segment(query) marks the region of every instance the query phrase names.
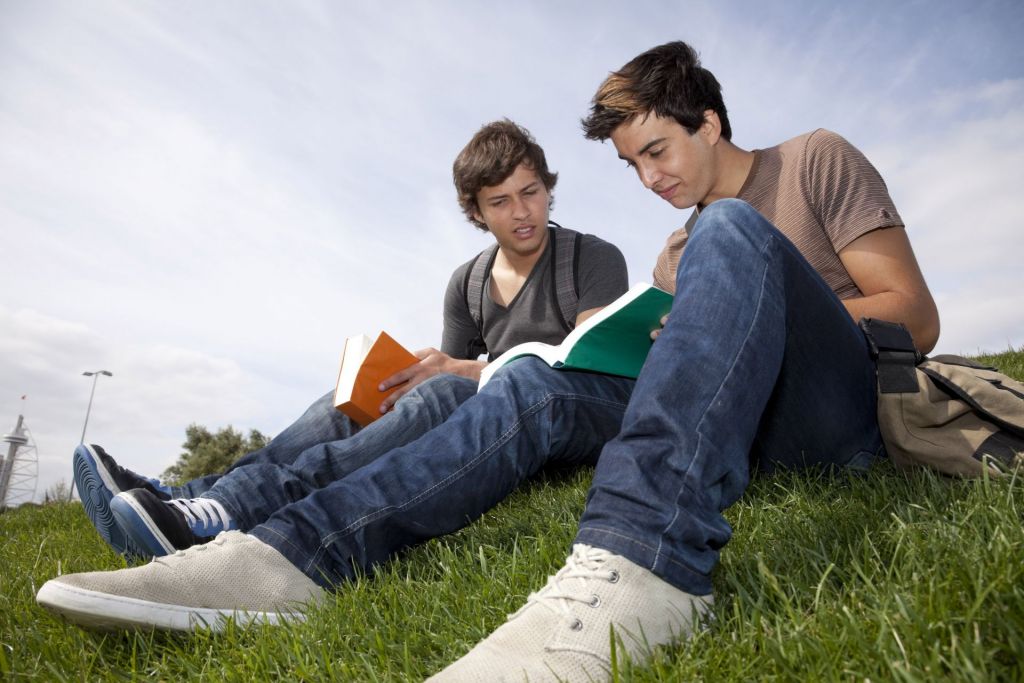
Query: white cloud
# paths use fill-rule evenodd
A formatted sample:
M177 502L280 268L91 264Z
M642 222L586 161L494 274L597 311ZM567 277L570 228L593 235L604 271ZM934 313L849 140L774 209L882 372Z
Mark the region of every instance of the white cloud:
M1024 289L1021 285L1020 253L1024 253L1024 233L1020 228L1022 205L1017 179L1024 162L1024 79L994 83L981 82L973 89L963 89L955 95L942 91L932 99L922 101L912 117L927 118L930 112L939 111L944 125L921 131L908 130L904 137L879 147L873 156L886 179L908 228L917 256L938 304L943 327L938 349L950 352L986 350L993 351L1024 347Z
M141 346L123 342L114 334L103 334L84 325L55 318L28 309L12 310L0 305L0 381L2 414L11 418L11 425L0 425L5 432L14 427L14 416L23 413L36 441L40 463L40 492L61 479L70 480L70 456L81 435L93 380L82 376L82 371L113 370L113 377L99 377L86 440L106 445L124 465L156 475L177 459L186 426L193 421L216 428L230 423L241 429L256 428L266 431L283 429L308 397L289 386L278 385L241 368L235 360L166 345Z

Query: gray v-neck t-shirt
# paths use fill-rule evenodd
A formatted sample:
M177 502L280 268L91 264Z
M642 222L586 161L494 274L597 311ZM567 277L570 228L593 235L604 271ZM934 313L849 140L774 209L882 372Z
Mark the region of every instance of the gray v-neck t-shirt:
M483 336L488 356L492 359L517 344L529 341L559 344L567 333L562 324L552 291L551 239L544 253L513 300L506 307L495 303L490 293L491 277L487 278L482 292ZM609 304L628 290L628 279L625 260L618 248L612 244L592 235L581 235L578 269L579 302L577 313ZM470 358L470 343L478 337L477 329L467 308L464 287L467 272L475 259L460 266L452 275L445 297L442 351L455 358Z

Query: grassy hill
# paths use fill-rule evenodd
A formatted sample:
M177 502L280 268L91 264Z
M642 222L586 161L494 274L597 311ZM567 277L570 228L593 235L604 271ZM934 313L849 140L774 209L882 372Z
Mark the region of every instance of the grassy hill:
M886 464L860 475L786 474L756 479L742 500L726 514L736 531L715 574L717 619L711 629L682 646L662 653L644 670L624 670L620 680L791 681L1024 681L1024 472L997 480L958 481L923 472L903 473ZM505 619L563 563L581 513L591 471L538 478L468 529L409 551L374 576L342 588L303 625L189 636L157 633L94 634L63 623L35 606L34 593L44 581L60 573L124 567L124 561L100 541L78 503L25 508L0 514L0 676L5 680L268 680L418 681L458 657ZM1024 351L984 358L1024 380Z

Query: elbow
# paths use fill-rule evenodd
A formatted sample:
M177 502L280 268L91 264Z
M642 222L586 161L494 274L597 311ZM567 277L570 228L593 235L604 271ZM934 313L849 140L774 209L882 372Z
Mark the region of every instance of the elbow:
M927 304L925 313L918 322L917 329L914 338L919 351L925 354L929 353L936 347L940 332L940 321L937 309L933 299L929 296L927 300Z

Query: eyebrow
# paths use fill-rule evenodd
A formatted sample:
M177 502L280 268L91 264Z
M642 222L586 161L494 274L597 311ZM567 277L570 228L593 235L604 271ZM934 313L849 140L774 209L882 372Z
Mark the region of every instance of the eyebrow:
M637 156L640 156L647 152L649 149L667 139L666 137L663 137L652 140L645 145L637 152ZM621 154L620 153L619 158L627 162L629 159Z
M510 196L511 194L515 194L527 191L536 187L540 182L536 180L531 182L527 185L515 191L492 196L487 198L485 201L490 202Z

